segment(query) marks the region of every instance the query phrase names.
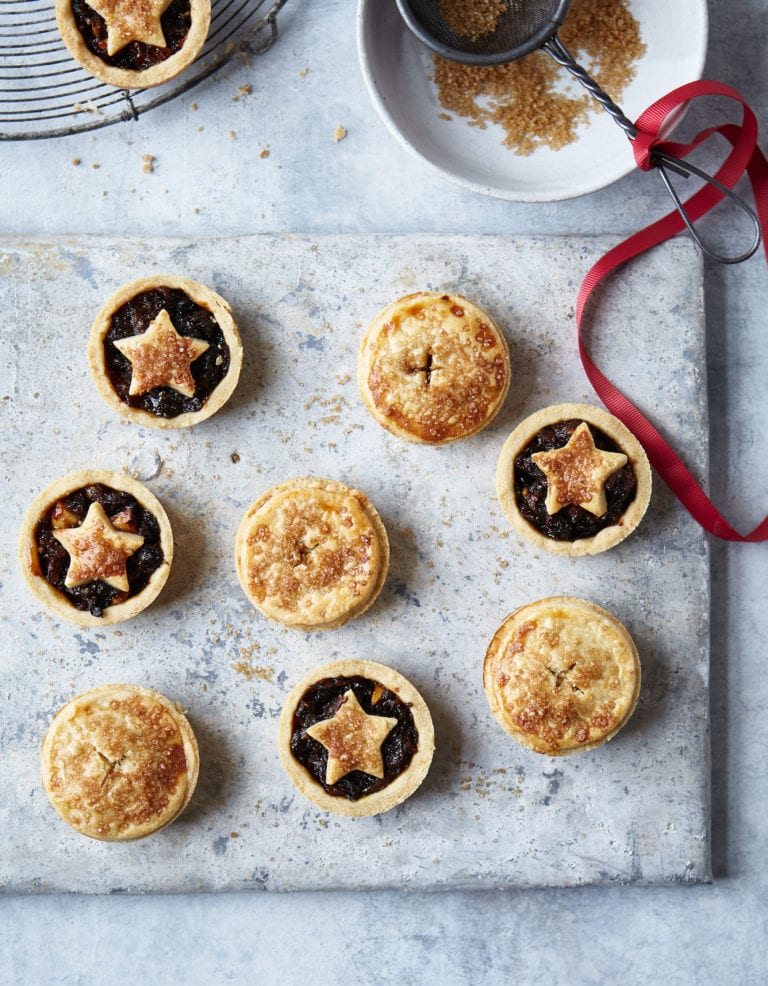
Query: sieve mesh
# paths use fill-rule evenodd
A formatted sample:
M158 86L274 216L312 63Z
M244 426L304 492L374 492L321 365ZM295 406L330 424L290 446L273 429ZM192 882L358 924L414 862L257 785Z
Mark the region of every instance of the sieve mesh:
M498 61L513 61L539 48L555 33L567 11L571 0L487 0L479 9L486 12L482 18L492 27L480 34L473 29L478 21L478 14L471 18L466 12L466 5L454 0L397 0L401 12L411 28L423 41L437 51L434 42L447 50L446 55L456 61L492 64Z
M287 0L212 0L212 20L206 44L196 61L174 80L152 89L131 91L116 89L93 78L74 61L60 37L55 14L55 0L0 0L0 139L29 139L68 135L138 118L141 114L182 94L213 74L234 56L245 51L255 54L268 50L277 37L276 14Z

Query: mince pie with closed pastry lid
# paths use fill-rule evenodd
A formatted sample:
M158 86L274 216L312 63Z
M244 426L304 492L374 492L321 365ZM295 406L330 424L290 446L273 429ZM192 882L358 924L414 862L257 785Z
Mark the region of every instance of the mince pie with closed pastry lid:
M465 297L448 293L420 292L403 297L387 306L371 323L363 336L358 357L358 385L366 407L377 422L400 439L421 444L441 445L474 435L491 422L501 408L510 385L510 356L504 335L489 314Z
M56 0L56 15L60 33L72 56L94 77L113 86L128 89L141 89L153 87L169 81L189 66L202 49L209 31L211 15L211 0L84 0Z
M636 528L646 511L650 498L652 481L650 465L642 446L621 421L600 408L582 404L561 404L545 408L529 417L516 427L504 444L497 463L496 478L497 493L505 514L515 530L533 544L554 553L572 556L597 554L619 543Z
M77 833L106 842L134 840L148 836L173 822L189 803L198 779L199 761L197 741L189 722L179 708L159 692L138 685L114 684L98 686L72 699L54 717L41 747L41 772L44 789L57 812Z
M226 301L206 286L187 278L169 275L160 275L140 279L122 287L105 303L94 321L89 342L89 366L99 392L113 409L133 422L159 428L180 428L198 423L218 411L232 394L238 382L242 361L242 346L238 330Z
M314 477L304 477L275 485L262 494L246 511L237 533L235 555L237 573L245 595L263 615L285 626L301 630L333 629L360 615L371 606L384 585L389 565L389 543L385 527L376 509L362 492L337 481Z
M342 660L320 667L301 680L290 693L280 716L278 740L282 763L292 782L309 800L322 809L345 816L369 816L384 812L403 802L418 788L429 770L434 751L434 730L428 707L414 685L390 667L368 660Z
M134 616L154 601L167 580L173 556L173 539L170 524L162 505L150 491L131 477L104 470L83 470L64 477L47 488L30 505L22 525L19 543L19 557L23 573L32 592L54 615L81 626L103 626L117 623Z
M640 688L641 671L637 647L623 624L606 610L586 600L561 596L540 600L519 608L505 619L490 642L484 662L483 685L492 713L504 730L525 746L538 753L557 756L595 748L613 738L629 719L636 705Z

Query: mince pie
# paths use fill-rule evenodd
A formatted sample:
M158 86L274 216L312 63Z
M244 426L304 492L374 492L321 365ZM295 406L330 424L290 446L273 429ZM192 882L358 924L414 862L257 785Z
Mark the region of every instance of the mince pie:
M524 606L507 617L490 643L484 662L483 684L492 713L505 731L534 752L556 756L594 748L613 738L631 716L638 698L641 673L637 649L627 630L616 618L592 602L568 597L551 597Z
M56 615L81 626L103 626L120 622L137 614L154 600L166 582L173 557L173 538L167 515L157 498L141 484L130 477L107 471L85 470L63 477L40 494L29 507L21 529L19 553L22 570L34 595Z
M491 317L471 301L458 295L434 293L415 293L391 303L372 322L363 337L358 356L358 384L365 405L377 422L397 437L416 443L441 445L473 435L489 424L502 406L510 385L510 360L506 339Z
M646 511L651 495L651 469L643 447L622 422L602 409L584 404L562 404L548 407L530 416L517 426L504 444L497 464L496 479L497 493L505 514L516 531L536 546L559 554L574 556L597 554L619 543L636 528Z
M434 732L430 713L422 697L409 681L389 667L368 660L346 660L329 663L308 675L290 692L279 721L279 748L282 762L293 784L313 803L326 811L349 816L372 816L397 806L415 791L428 772L434 752Z
M209 31L211 12L211 0L85 0L56 0L56 15L60 33L72 56L95 78L119 88L138 89L153 87L169 81L189 66L202 49Z
M177 428L192 425L211 416L230 398L238 382L242 360L242 348L238 330L226 301L206 286L186 278L175 276L157 276L140 279L121 288L100 310L92 327L89 346L89 364L98 389L109 405L123 416L137 423L162 428Z
M253 503L242 520L236 539L236 566L241 586L253 605L269 618L289 627L304 630L315 630L335 628L360 615L373 603L385 582L389 560L389 546L386 531L377 511L363 493L336 481L314 478L301 478L273 486Z
M41 752L42 783L51 803L62 818L80 834L104 841L125 841L146 837L174 821L188 804L197 783L199 768L198 746L192 728L178 707L158 692L134 684L101 685L72 699L55 716L44 739Z

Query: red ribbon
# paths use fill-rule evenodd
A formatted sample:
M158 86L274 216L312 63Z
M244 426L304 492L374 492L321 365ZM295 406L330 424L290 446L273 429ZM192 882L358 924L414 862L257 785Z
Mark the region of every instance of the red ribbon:
M768 162L757 144L757 121L752 111L737 91L719 82L699 81L679 87L660 99L643 112L636 122L638 133L632 144L638 169L649 170L653 167L652 152L657 149L681 159L715 134L723 135L732 146L728 156L714 177L730 190L746 171L751 183L756 211L763 234L763 244L768 260ZM741 535L723 518L670 445L650 422L605 376L590 359L582 340L582 318L591 294L601 280L622 264L685 229L685 223L676 209L635 234L604 255L589 271L580 288L576 309L579 351L585 371L594 389L609 411L625 423L643 445L653 467L699 524L712 535L725 540L744 542L768 541L768 516L748 535ZM659 132L670 112L697 96L723 96L736 100L743 108L742 124L724 124L704 130L690 144L660 140ZM723 198L723 192L706 183L683 204L689 217L694 223Z

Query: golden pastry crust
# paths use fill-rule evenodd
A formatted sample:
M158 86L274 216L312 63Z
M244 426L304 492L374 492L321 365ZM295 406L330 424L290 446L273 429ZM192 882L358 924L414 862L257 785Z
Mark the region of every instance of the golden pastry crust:
M374 319L363 336L358 357L358 384L363 401L375 420L394 435L411 442L434 445L446 444L475 434L491 422L502 406L510 385L510 356L505 338L492 318L471 301L459 295L423 292L409 295L390 304Z
M316 630L336 628L361 614L370 607L384 585L389 563L389 546L386 531L377 511L362 492L332 480L311 477L292 480L271 487L251 505L242 520L236 539L236 567L243 591L257 609L269 618L289 627L302 630Z
M281 760L290 779L300 792L321 809L347 817L363 817L379 814L401 804L421 785L430 767L434 752L434 728L429 710L422 696L408 680L388 666L367 660L342 660L327 664L306 675L293 689L286 700L279 720L278 741ZM365 678L395 694L409 708L418 739L417 747L406 769L383 787L354 801L328 793L325 788L293 754L291 747L296 712L302 699L314 685L326 679L352 679L356 677ZM364 714L354 717L355 729L345 728L335 737L322 736L329 749L329 760L334 751L342 762L349 756L346 766L352 769L361 769L358 764L362 762L371 776L382 777L377 771L376 756L371 757L370 749L379 750L391 728L391 717ZM351 700L345 696L340 713ZM334 738L343 740L340 746L333 747ZM370 733L367 737L360 737L360 731ZM383 720L385 725L367 720Z
M134 617L154 601L167 580L173 558L173 537L168 517L158 499L145 487L131 477L106 470L81 470L61 478L42 491L31 503L24 517L19 538L19 560L24 577L34 596L54 615L80 626L104 627ZM105 608L101 616L77 608L64 593L46 580L38 548L36 533L40 522L64 497L95 484L100 484L129 494L156 519L159 529L159 545L163 558L149 577L147 584L139 591ZM106 518L106 538L103 526L99 525L101 513L92 506L84 522L62 516L53 535L64 547L70 557L66 585L75 587L93 579L99 579L116 588L127 592L125 562L140 545L136 535L127 531L119 515Z
M522 744L538 753L557 756L594 748L611 739L624 726L634 710L639 695L641 672L637 648L624 626L604 609L586 600L562 596L543 599L522 607L507 617L494 636L484 658L483 683L490 708L502 728Z
M243 353L241 339L229 305L222 297L203 284L185 277L164 274L144 277L123 286L108 299L97 314L91 330L88 351L89 367L98 391L107 403L123 417L143 426L170 429L192 426L210 417L228 401L237 386L241 369ZM129 404L117 393L110 379L107 363L106 338L112 326L112 318L124 305L146 292L158 288L167 288L184 292L193 302L209 312L222 332L228 352L229 364L227 372L199 409L166 417ZM208 350L209 344L177 332L168 313L163 309L145 332L116 342L115 346L131 363L131 394L141 393L168 380L167 386L188 397L194 394L194 381L191 376L191 368L198 357Z
M623 541L640 523L649 505L652 488L652 473L646 454L639 442L621 421L601 408L579 403L565 403L547 407L533 414L520 423L505 441L498 459L496 473L497 494L504 512L514 530L535 546L553 553L572 557L598 554ZM627 462L631 465L636 483L636 494L617 522L604 527L594 535L571 541L558 540L543 533L521 513L515 490L515 461L541 430L551 425L568 420L578 420L599 429L621 449L621 455L595 451L588 428L580 428L562 452L536 453L532 458L547 476L547 511L553 513L570 502L576 502L597 516L605 509L604 481Z
M190 0L190 26L182 47L167 58L144 69L133 69L111 66L89 49L78 27L73 13L71 0L56 0L56 14L59 30L66 46L75 60L93 76L101 81L119 88L132 89L142 89L154 87L170 80L187 68L200 52L207 38L211 17L211 0ZM150 37L158 48L161 44L161 36L156 33L157 21L146 12L147 4L127 1L125 5L135 7L134 26L150 44ZM130 33L126 25L126 33L120 41L130 40ZM113 23L117 25L122 22L118 18ZM105 3L102 8L107 11L109 6Z
M198 747L192 728L180 709L157 691L135 685L115 684L99 686L72 699L56 714L43 741L41 752L42 783L52 804L61 817L80 834L104 841L125 841L145 837L173 822L187 805L196 786L199 770Z

